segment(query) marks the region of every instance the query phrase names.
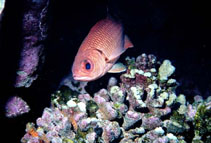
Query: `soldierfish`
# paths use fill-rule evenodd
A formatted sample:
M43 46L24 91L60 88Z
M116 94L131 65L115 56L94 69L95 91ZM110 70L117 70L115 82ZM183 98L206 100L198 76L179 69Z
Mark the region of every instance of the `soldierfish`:
M110 18L106 18L106 19L101 20L94 25L91 29L86 37L82 43L75 58L72 68L72 72L74 80L85 81L90 81L95 80L101 77L106 73L109 72L113 73L125 71L125 67L121 64L117 64L117 66L115 63L123 52L128 48L133 47L133 45L130 41L128 37L124 34L123 27L121 23L114 20Z

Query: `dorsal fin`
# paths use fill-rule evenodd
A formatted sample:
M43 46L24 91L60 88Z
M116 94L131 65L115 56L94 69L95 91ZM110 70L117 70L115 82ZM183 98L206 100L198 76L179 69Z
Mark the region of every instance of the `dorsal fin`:
M124 41L125 39L124 43L125 41L124 46L125 49L134 47L134 46L127 35L125 35L125 38Z

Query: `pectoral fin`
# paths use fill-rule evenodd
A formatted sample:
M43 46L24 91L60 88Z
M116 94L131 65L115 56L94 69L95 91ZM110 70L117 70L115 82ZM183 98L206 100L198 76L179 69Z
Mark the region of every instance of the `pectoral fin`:
M118 73L126 71L126 67L121 63L117 63L115 64L114 64L110 70L109 69L108 73Z

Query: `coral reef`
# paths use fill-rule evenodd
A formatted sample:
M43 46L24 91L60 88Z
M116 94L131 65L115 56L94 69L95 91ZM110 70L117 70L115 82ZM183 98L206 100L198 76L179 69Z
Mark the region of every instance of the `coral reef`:
M198 96L196 96L195 99L195 108L196 106L198 107L196 112L195 113L194 120L194 124L195 128L194 135L195 135L193 141L194 143L201 142L201 140L205 140L207 142L211 142L211 96L204 101L203 101L202 97Z
M17 76L16 80L15 87L29 87L32 83L33 81L37 79L38 74L37 73L38 68L40 68L44 59L44 56L42 55L44 47L43 41L45 40L47 35L46 32L47 31L46 18L47 10L49 1L47 0L41 0L43 1L37 0L27 0L25 5L29 6L25 9L24 8L23 25L22 27L23 33L22 32L23 38L23 48L20 56L21 56L19 64L19 68L17 72Z
M172 78L175 68L169 60L165 60L161 63L157 60L155 56L143 54L135 58L126 58L128 71L120 76L121 82L118 84L116 79L112 77L108 83L107 89L102 89L93 95L86 93L85 90L76 90L81 87L80 83L73 81L60 87L60 89L52 95L52 106L44 110L42 117L37 119L37 128L33 123L29 123L26 129L26 133L21 141L22 143L31 142L45 142L60 143L64 142L71 143L118 143L169 143L204 142L210 142L211 124L211 97L205 100L199 95L195 96L193 104L186 101L185 95L181 94L177 95L176 90L178 84L176 80ZM192 136L187 136L192 133Z
M6 111L6 116L9 117L13 117L26 113L30 111L30 109L26 102L21 98L17 96L15 96L10 99L9 100L6 105L5 107Z

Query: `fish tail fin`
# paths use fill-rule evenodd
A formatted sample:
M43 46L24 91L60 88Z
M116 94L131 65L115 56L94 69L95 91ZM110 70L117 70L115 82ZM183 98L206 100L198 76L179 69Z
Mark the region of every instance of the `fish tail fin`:
M124 43L125 41L124 46L125 49L134 47L134 46L127 35L125 35Z

